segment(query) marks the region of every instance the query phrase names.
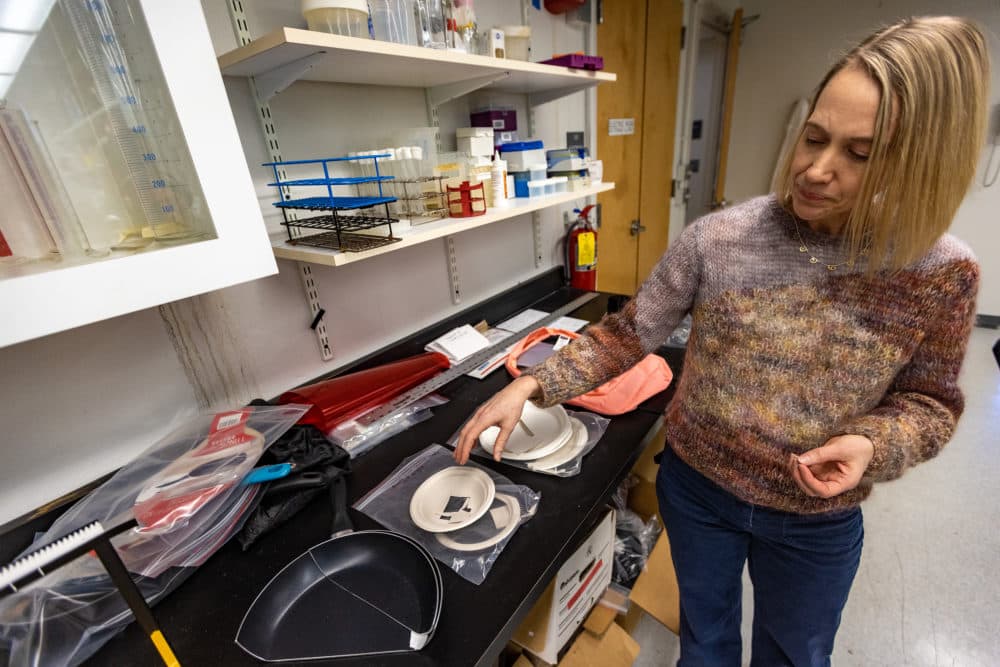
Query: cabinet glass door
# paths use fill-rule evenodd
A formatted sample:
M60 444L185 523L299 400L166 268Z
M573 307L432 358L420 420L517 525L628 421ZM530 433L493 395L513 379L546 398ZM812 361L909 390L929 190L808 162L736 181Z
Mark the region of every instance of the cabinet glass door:
M0 347L277 273L277 269L199 0L0 0L0 308L9 315L0 322Z
M3 84L3 108L0 112L0 146L5 194L11 205L0 210L0 232L5 238L4 265L44 260L87 260L215 238L215 232L141 8L132 0L59 0L40 25L10 23L1 28L31 44Z

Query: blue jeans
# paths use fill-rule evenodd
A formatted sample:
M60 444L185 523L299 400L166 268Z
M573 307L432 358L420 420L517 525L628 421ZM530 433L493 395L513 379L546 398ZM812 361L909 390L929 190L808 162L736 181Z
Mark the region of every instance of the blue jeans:
M754 609L751 665L764 667L783 666L828 666L841 614L860 561L863 541L863 523L860 508L819 515L801 515L781 512L743 502L688 466L666 445L657 479L657 493L680 589L680 666L704 665L711 667L740 666L742 647L741 634L742 571L747 561L754 592Z

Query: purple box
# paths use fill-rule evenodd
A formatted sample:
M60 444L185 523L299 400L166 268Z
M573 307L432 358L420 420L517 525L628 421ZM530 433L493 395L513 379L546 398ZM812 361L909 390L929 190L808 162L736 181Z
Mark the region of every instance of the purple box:
M473 112L470 116L472 127L492 127L496 133L503 131L513 132L517 130L516 111L512 109L507 109L503 110L489 110Z
M567 54L552 59L541 61L544 64L548 64L558 66L563 66L576 69L599 70L603 70L603 58L599 56L591 56L580 54Z

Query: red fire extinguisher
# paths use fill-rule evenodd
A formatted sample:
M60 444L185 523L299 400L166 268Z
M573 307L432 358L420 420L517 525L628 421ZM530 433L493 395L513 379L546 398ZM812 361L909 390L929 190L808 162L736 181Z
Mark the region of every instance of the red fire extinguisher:
M589 213L594 206L590 204L582 209L573 209L579 215L568 230L564 245L565 249L565 265L569 278L570 285L575 288L596 292L597 261L597 232L596 227L589 219Z

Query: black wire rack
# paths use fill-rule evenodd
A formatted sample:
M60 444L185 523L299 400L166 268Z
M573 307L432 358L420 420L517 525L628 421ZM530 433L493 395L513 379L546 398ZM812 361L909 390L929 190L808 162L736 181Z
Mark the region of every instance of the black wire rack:
M388 216L362 215L343 215L333 210L329 215L320 216L298 220L287 220L282 223L288 231L290 244L316 247L347 252L359 252L391 244L400 240L392 235L391 224L399 221ZM388 230L387 235L363 234L358 232L378 229L385 226Z
M273 169L275 180L270 185L278 187L280 200L273 204L282 211L283 220L288 236L288 243L349 252L358 252L383 246L400 241L392 232L392 224L400 221L391 215L389 206L397 200L383 192L383 183L393 181L392 177L381 175L378 166L378 158L389 155L370 155L265 163ZM372 160L372 166L364 175L357 177L335 177L331 172L331 163L346 162L357 162ZM323 172L323 178L289 179L285 176L285 167L304 165L314 169L319 165ZM290 188L294 186L318 186L326 190L326 196L290 197ZM327 211L322 215L299 219L290 210ZM334 194L334 186L353 186L355 196L339 196ZM381 228L385 228L382 234L376 232Z

